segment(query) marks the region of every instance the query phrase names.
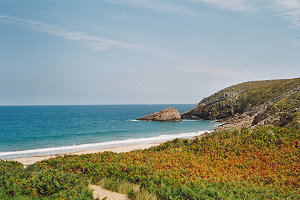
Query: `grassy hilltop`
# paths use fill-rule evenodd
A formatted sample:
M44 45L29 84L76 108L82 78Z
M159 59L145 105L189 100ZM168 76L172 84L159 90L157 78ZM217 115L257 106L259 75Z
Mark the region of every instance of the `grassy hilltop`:
M227 122L224 129L205 134L203 137L190 140L177 139L146 150L139 150L126 153L116 153L108 152L93 154L59 157L40 162L25 169L20 163L0 161L0 199L93 199L92 194L87 187L89 183L100 185L105 188L127 194L130 199L254 199L300 199L300 153L299 149L300 139L299 116L299 86L300 78L296 79L252 82L239 84L220 91L209 97L202 100L196 108L184 114L185 117L194 118L221 119ZM240 129L227 129L231 127Z
M183 119L221 119L233 123L239 122L239 126L249 127L255 125L273 124L279 126L294 125L299 126L300 120L300 78L293 79L272 80L260 81L254 81L238 84L224 89L204 99L193 109L181 115Z

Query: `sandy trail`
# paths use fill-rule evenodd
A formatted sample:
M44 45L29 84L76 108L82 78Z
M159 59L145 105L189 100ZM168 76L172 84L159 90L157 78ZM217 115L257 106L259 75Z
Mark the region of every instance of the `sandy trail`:
M126 146L107 148L98 149L94 150L90 150L75 152L61 154L55 155L40 156L28 157L12 159L10 160L17 161L23 164L25 169L28 165L29 165L33 164L39 161L46 160L52 158L54 158L59 155L80 155L84 154L97 153L101 152L110 151L118 153L127 152L140 149L144 149L159 145L159 143L154 143L150 144L141 144ZM122 194L103 189L99 186L95 185L89 185L89 189L92 190L94 199L98 199L100 200L104 198L106 198L106 200L129 200L125 194Z
M89 185L89 189L93 191L93 198L96 199L100 199L100 200L106 197L106 200L129 200L126 195L114 192L107 190L104 189L99 186L95 185Z

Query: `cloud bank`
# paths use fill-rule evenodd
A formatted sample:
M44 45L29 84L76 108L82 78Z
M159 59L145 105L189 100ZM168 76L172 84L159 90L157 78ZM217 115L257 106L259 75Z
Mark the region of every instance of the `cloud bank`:
M13 16L4 15L0 15L0 20L6 20L6 22L27 28L28 29L48 34L54 36L60 37L68 40L79 41L80 41L86 44L96 51L100 51L110 49L116 48L117 49L136 49L140 48L137 45L115 40L108 39L96 36L91 35L84 32L70 31L64 29L50 24L45 23L27 19Z
M279 16L280 16L289 21L290 21L291 24L296 27L300 27L300 1L298 0L274 0L271 2L274 2L274 11L277 11Z
M217 8L229 10L235 12L254 12L259 11L266 12L270 12L274 15L279 16L290 22L293 26L300 27L300 0L263 0L265 1L257 0L183 0L183 2L197 3L206 4L217 7ZM196 7L188 6L189 5L183 6L179 5L175 1L171 2L170 1L144 0L101 0L108 3L115 4L119 4L132 6L138 8L148 9L160 12L175 14L180 15L199 16L200 12Z
M148 9L155 11L168 13L180 15L185 15L196 16L200 13L198 11L192 8L187 7L178 5L173 3L165 2L167 1L155 0L104 0L105 2L114 4L118 4L127 5L139 8Z

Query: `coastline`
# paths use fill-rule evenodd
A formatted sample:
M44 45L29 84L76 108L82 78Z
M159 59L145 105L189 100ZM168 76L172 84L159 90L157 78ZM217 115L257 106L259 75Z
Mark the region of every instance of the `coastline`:
M71 155L79 155L86 154L101 153L107 151L111 151L116 153L120 153L129 152L135 150L141 150L160 145L162 143L150 143L146 144L138 144L122 146L117 147L103 148L96 149L90 150L76 151L68 153L64 153L52 155L39 156L23 157L21 158L7 159L7 161L16 161L22 163L24 167L25 168L30 165L40 161L49 159L54 158L58 156Z
M194 132L195 135L188 137L181 137L184 135L180 134L176 136L178 137L171 138L167 140L157 141L154 142L152 141L148 143L134 144L125 144L122 146L110 147L94 148L96 149L81 150L69 152L53 154L36 156L27 156L16 158L10 158L4 160L11 161L16 161L22 163L25 169L28 166L37 162L53 158L60 156L71 155L79 155L86 154L101 153L107 151L115 152L116 153L120 153L129 152L135 150L142 150L156 146L168 141L179 138L182 139L190 139L213 132L213 131L217 129L211 129L213 130L206 131L202 131Z
M47 157L51 158L55 155L67 155L76 153L80 152L91 153L98 152L103 150L109 151L111 150L116 152L119 151L118 148L122 148L121 152L124 152L123 147L132 147L134 150L139 147L143 148L143 146L147 146L150 144L160 144L164 142L173 140L177 138L184 139L188 139L200 136L207 132L210 132L216 129L213 129L205 131L199 131L187 133L174 134L168 135L161 135L152 137L144 138L135 138L124 140L113 141L101 143L94 143L77 145L60 147L49 148L35 149L20 151L0 152L0 160L19 160L23 158L27 158L38 157L42 158Z

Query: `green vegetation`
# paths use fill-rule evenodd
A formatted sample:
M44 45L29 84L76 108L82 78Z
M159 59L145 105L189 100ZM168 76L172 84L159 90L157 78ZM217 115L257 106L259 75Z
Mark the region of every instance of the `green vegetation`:
M238 101L239 101L244 105L239 107L239 113L244 112L246 108L249 108L261 105L262 104L274 99L275 98L279 97L280 102L283 99L288 98L290 97L288 93L289 92L293 90L297 93L297 88L300 87L300 78L296 78L298 79L286 79L278 80L258 81L250 82L239 84L240 87L243 88L243 85L248 84L252 85L251 86L245 90L242 90L241 95ZM297 104L293 104L290 108L297 106ZM283 95L281 99L280 97L281 95ZM299 95L299 91L298 89L298 93Z
M10 162L0 161L0 199L18 199L22 200L37 199L88 199L93 199L92 194L87 187L87 182L81 176L71 173L61 171L54 169L38 169L34 165L24 169L20 163L14 162Z
M294 79L268 80L264 81L254 81L238 84L224 89L202 100L197 107L183 114L182 113L182 118L202 119L223 119L244 113L250 116L256 115L253 122L255 124L259 123L259 122L268 118L267 123L279 126L285 126L287 125L300 126L300 109L299 111L300 103L300 78L296 78Z
M120 154L108 152L75 156L65 156L43 161L25 169L18 163L0 161L0 199L88 199L92 199L91 192L87 191L88 180L93 183L115 191L128 194L131 199L267 199L299 199L300 195L299 185L300 181L299 143L300 129L293 127L285 128L271 127L257 127L253 129L246 129L231 131L220 131L199 139L187 140L177 139L143 151L136 151Z
M130 199L143 200L155 200L157 199L155 194L149 192L143 188L140 187L140 185L134 184L127 181L122 180L118 179L109 178L106 178L102 179L96 184L108 190L114 191L120 193L127 194Z
M93 199L92 193L88 189L88 183L99 185L107 189L126 194L131 199L141 200L170 199L300 199L300 153L299 149L300 135L300 78L293 79L248 82L226 88L202 100L196 108L182 115L183 118L221 119L229 117L234 125L234 119L242 120L242 116L249 121L248 126L259 124L273 124L277 126L260 126L235 130L216 131L203 137L190 140L177 139L143 151L135 151L119 154L110 152L73 156L59 157L43 161L24 169L20 163L0 160L0 199L18 199L22 200L41 199Z

